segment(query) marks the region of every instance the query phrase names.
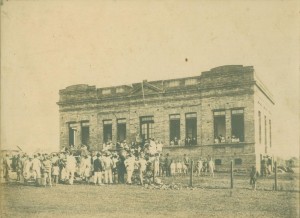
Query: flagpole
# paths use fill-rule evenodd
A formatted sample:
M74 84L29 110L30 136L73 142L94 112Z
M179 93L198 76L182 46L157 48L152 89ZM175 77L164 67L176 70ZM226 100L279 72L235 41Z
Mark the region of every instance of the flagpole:
M144 106L146 106L145 103L145 99L144 90L144 86L143 85L144 81L142 81L142 88L143 98Z

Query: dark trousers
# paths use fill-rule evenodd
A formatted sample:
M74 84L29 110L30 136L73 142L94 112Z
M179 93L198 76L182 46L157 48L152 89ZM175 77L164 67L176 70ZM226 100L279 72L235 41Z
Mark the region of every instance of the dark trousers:
M250 181L250 185L252 185L256 183L256 178L252 178L251 176Z
M170 167L168 166L165 167L166 175L167 176L169 176L167 177L171 176Z
M125 177L124 179L125 175L125 171L123 170L119 170L118 173L118 183L123 183L121 184L125 183Z
M159 176L164 176L165 172L165 167L162 165L160 165L159 168Z

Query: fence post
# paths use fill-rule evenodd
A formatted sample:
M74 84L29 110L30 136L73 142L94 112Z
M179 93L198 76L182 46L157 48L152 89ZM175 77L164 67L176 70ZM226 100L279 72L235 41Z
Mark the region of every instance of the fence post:
M155 181L155 160L153 163L153 184Z
M194 163L192 159L191 161L190 174L190 187L193 187L193 163Z
M274 164L275 166L275 191L277 191L277 162L276 160Z
M233 161L231 161L230 174L231 172L231 189L233 189Z

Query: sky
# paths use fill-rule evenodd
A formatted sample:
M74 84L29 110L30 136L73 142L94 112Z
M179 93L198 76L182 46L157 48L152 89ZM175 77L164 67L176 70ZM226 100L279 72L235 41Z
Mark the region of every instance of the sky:
M221 65L235 65L254 66L256 72L274 96L275 104L273 114L273 145L275 154L283 156L299 156L299 6L297 1L229 1L116 1L75 1L38 1L4 0L1 9L1 149L10 148L15 149L17 145L27 151L39 148L50 151L57 150L59 145L59 116L57 103L59 99L59 90L74 84L87 84L103 87L135 83L146 79L149 81L200 75L202 72Z

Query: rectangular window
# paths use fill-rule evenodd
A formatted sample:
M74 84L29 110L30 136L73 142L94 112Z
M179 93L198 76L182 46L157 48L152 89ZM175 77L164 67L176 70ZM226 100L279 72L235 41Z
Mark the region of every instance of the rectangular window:
M244 113L243 109L235 109L237 110L232 110L231 120L232 138L232 142L243 142L244 140Z
M118 119L117 122L117 140L120 142L124 141L125 139L126 141L126 119Z
M234 109L233 111L232 109L232 114L243 114L244 112L244 110L242 109Z
M192 85L197 84L197 79L193 79L195 78L191 79L186 79L185 81L185 85Z
M272 131L271 126L271 120L269 120L269 143L271 148L272 146L272 140L271 129Z
M220 143L220 142L224 143L225 141L226 132L225 117L225 111L223 110L221 111L215 111L213 112L214 116L214 135L215 143Z
M112 120L104 120L103 123L103 137L104 143L106 143L112 140Z
M102 92L103 95L110 94L111 94L111 89L103 89Z
M262 112L258 111L258 115L259 129L259 143L263 142L262 141L262 136L261 121L261 113Z
M268 117L264 116L264 126L265 140L265 144L267 147L267 118Z
M90 139L89 135L90 137L89 128L89 122L82 122L81 124L82 128L81 126L82 130L80 131L82 131L81 138L82 144L87 146L88 148L89 146L89 137Z
M186 134L185 145L196 145L197 143L197 114L195 113L187 113L185 118L186 124Z
M175 87L179 86L180 82L181 81L176 80L174 81L169 81L168 84L169 87Z
M141 122L146 122L144 123L150 122L154 122L154 120L153 116L144 116L146 117L142 117L140 118Z
M148 140L148 139L153 137L153 133L154 117L152 116L146 116L144 117L140 117L140 131L143 141Z
M73 146L76 145L76 135L77 129L76 124L69 124L69 146Z
M225 111L214 111L214 115L217 116L225 116Z
M180 138L180 115L178 114L174 114L176 115L170 115L170 120L169 124L170 128L170 142L173 141L174 143L174 145L178 145L178 141Z
M240 158L236 158L238 159L234 159L234 164L237 165L241 165L242 163L242 159Z
M116 89L116 93L123 93L124 92L124 88L123 87L119 87L117 88Z
M215 159L215 165L221 165L222 164L222 160L220 159Z

